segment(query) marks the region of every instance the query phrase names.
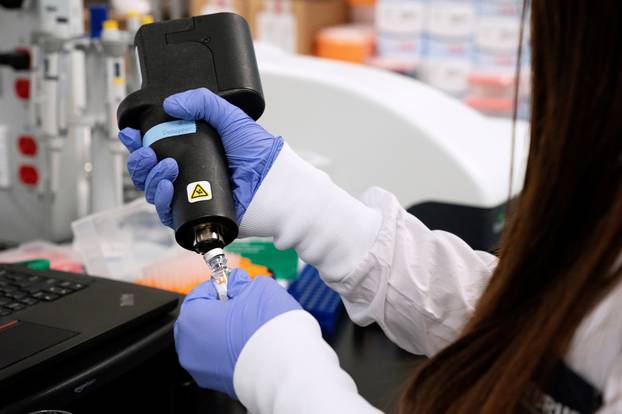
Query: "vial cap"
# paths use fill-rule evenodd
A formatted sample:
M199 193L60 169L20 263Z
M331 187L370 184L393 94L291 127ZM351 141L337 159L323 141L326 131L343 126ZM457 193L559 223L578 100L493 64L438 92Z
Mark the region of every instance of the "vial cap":
M204 259L207 263L208 262L213 258L220 255L224 255L225 253L223 249L219 248L214 248L216 249L213 249L204 254Z
M103 29L106 30L117 30L119 29L119 25L117 21L115 20L105 20L103 24Z

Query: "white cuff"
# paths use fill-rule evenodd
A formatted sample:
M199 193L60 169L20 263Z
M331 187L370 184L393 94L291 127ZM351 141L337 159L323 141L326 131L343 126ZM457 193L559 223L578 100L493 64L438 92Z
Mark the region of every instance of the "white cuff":
M253 334L242 350L235 367L233 382L237 396L252 414L265 414L358 413L380 413L357 393L356 385L348 374L340 368L337 356L330 346L322 339L320 328L316 320L305 311L298 310L285 313L269 321Z
M365 205L332 182L327 174L313 167L297 155L289 146L285 144L248 208L240 225L240 237L257 236L272 236L277 247L281 249L293 247L304 261L317 267L326 281L337 282L355 268L366 255L376 239L382 220L379 212Z

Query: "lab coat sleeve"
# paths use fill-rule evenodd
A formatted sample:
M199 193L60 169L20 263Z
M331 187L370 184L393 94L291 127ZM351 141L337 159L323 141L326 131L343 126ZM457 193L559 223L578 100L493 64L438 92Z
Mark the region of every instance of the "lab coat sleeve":
M472 314L476 303L488 282L497 262L497 258L489 253L474 250L458 237L445 231L431 231L420 221L401 207L394 195L377 188L372 188L363 195L362 200L366 205L382 212L383 220L377 238L365 257L350 274L331 286L340 293L352 320L361 325L377 322L392 341L404 349L412 353L432 355L455 340Z
M337 356L330 346L322 339L320 327L313 317L305 311L297 310L280 315L268 322L253 334L242 350L235 367L234 376L234 388L239 399L252 414L288 414L292 413L307 414L325 413L356 414L381 413L361 397L352 378L340 368Z
M394 196L378 188L369 189L361 200L357 200L331 181L327 175L306 163L285 145L248 208L240 227L241 236L273 236L278 248L294 247L304 261L317 267L324 280L341 295L349 315L355 323L364 326L376 321L393 342L410 352L431 355L455 339L471 313L496 264L496 258L488 253L475 251L456 236L442 231L430 231L418 220L404 210Z

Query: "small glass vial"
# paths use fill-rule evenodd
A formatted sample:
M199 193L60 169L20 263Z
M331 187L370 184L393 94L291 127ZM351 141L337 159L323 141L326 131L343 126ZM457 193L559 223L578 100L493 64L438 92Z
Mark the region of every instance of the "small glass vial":
M211 278L217 291L220 300L228 300L227 291L228 276L230 272L224 250L220 248L216 248L209 251L203 255L205 261L210 268L211 272Z

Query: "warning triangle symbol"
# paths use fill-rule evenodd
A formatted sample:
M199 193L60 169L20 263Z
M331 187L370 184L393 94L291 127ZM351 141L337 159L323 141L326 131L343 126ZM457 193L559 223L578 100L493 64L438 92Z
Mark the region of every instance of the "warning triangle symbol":
M208 193L206 191L201 185L197 183L192 193L190 198L192 199L204 197L209 197Z

